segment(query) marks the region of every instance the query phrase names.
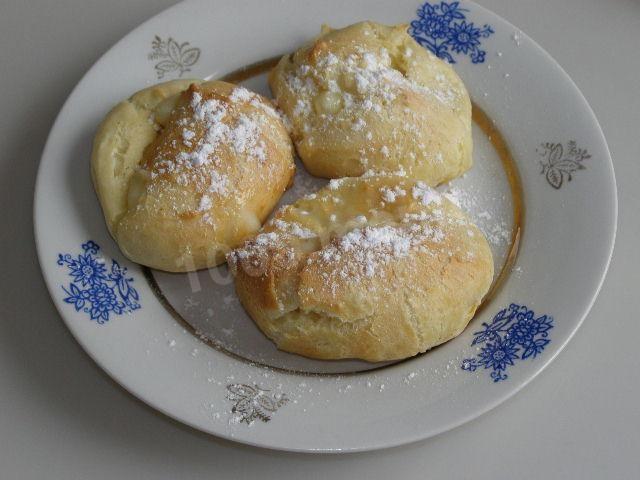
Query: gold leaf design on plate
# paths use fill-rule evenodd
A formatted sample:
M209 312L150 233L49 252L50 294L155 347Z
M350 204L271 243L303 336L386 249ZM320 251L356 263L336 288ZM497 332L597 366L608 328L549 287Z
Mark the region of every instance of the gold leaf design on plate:
M177 76L180 77L186 72L190 71L190 67L196 64L200 57L201 51L199 48L190 46L189 42L178 43L174 38L170 37L166 40L156 35L152 42L152 49L148 56L149 60L158 62L154 65L158 79L163 79L165 75L171 72L178 72Z
M592 157L586 149L578 148L576 141L572 140L566 143L566 149L562 143L546 142L541 144L541 147L537 151L543 159L540 162L542 169L540 173L545 176L548 183L555 189L560 189L565 181L571 181L576 171L586 169L583 161Z
M227 399L233 402L232 413L237 416L238 421L250 425L256 420L267 422L271 420L271 415L276 412L279 408L288 402L289 400L285 394L271 394L269 389L262 388L255 384L251 385L245 384L229 384L227 387Z

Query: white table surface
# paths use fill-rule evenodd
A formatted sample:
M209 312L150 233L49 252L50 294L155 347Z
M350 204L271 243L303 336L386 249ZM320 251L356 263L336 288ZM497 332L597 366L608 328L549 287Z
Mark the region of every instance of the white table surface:
M49 128L68 94L89 66L118 39L142 21L174 2L167 0L44 0L32 1L0 0L0 216L0 245L4 260L0 281L0 479L170 479L195 478L326 479L448 478L453 479L640 478L640 315L640 213L640 0L483 0L479 2L527 32L562 65L586 96L602 125L612 153L618 184L619 206L618 238L609 273L600 295L581 329L552 365L518 395L482 417L455 430L420 443L379 452L333 456L290 454L246 447L198 433L151 410L116 385L81 350L59 318L45 290L37 262L32 230L32 199L35 174Z

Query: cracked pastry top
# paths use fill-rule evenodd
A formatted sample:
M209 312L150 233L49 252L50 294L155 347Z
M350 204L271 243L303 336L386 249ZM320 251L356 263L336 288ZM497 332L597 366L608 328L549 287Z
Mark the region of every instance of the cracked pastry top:
M464 85L451 66L417 44L406 31L407 25L386 26L371 22L361 22L336 31L324 26L320 36L295 52L282 58L270 75L269 83L279 106L291 121L293 139L298 153L307 169L316 176L331 178L360 175L369 170L393 172L401 171L432 186L445 182L464 173L472 165L471 103Z
M95 137L91 163L93 181L110 232L125 255L133 261L157 269L174 272L191 271L223 263L227 252L256 232L292 181L294 172L293 147L285 125L268 100L244 88L218 81L178 80L160 84L141 91L116 106L103 121Z
M493 260L489 245L483 234L458 207L421 181L393 175L366 175L362 177L332 180L328 186L277 211L258 234L228 256L229 267L235 275L236 290L243 305L259 327L282 350L320 359L360 358L369 361L397 360L417 354L449 340L463 331L491 285L493 277Z

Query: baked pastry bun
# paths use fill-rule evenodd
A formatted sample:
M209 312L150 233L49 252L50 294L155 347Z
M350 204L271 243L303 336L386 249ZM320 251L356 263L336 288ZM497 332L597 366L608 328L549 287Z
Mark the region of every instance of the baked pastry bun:
M417 44L408 34L406 25L386 26L371 22L361 22L336 31L324 26L320 36L294 53L283 57L270 75L270 86L279 106L292 122L292 135L299 155L307 169L316 176L335 178L360 175L368 170L391 171L404 170L411 177L420 179L432 186L448 181L469 169L472 164L471 103L463 83L450 66Z
M493 261L490 248L482 233L459 208L420 181L389 175L332 180L327 187L279 210L265 225L260 233L228 256L229 265L235 276L236 290L243 305L261 330L282 350L320 359L358 358L373 362L402 359L423 352L460 334L466 326L492 283Z
M217 265L225 261L225 254L257 231L291 182L294 174L293 146L282 120L266 99L243 88L219 81L178 80L157 85L139 92L115 107L101 124L95 138L91 162L93 182L110 232L125 255L133 261L157 269L173 272L190 271Z

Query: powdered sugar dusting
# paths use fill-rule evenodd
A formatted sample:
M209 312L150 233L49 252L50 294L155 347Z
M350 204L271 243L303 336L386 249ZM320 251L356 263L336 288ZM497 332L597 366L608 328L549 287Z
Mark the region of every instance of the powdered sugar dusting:
M388 50L384 47L376 49L362 45L354 45L355 52L340 58L330 51L316 60L314 64L304 63L287 73L284 79L285 85L298 100L292 109L293 118L302 124L302 131L309 131L307 120L314 112L322 118L328 121L343 112L349 117L364 112L380 113L399 97L401 93L408 90L415 94L434 98L448 107L452 106L459 95L445 79L439 83L438 88L427 87L414 80L393 67L394 62ZM366 122L360 118L352 124L352 130L361 132L366 126ZM404 52L409 55L414 52Z
M214 170L211 174L211 182L208 189L210 192L220 194L218 195L223 195L227 193L228 177L217 172Z
M308 229L303 227L299 224L294 222L287 222L279 219L275 219L272 223L276 226L275 227L282 231L303 239L314 238L318 236L312 231Z
M328 188L331 190L336 190L342 185L343 185L346 180L345 178L340 178L336 179L331 179L328 184Z
M238 161L254 161L263 164L267 161L268 148L263 131L269 127L263 114L279 117L273 108L260 99L258 95L242 87L236 87L226 100L219 98L206 98L206 94L196 88L191 92L187 103L178 109L180 117L176 119L179 135L179 140L185 148L175 153L170 153L164 150L159 151L153 163L151 179L168 174L172 174L181 186L192 185L203 193L194 209L199 212L207 212L215 202L215 196L225 196L229 194L229 177L221 171L226 167L220 162L230 154L237 155ZM247 103L259 109L255 109L239 108ZM179 147L174 139L169 145L175 150Z
M476 193L470 188L459 188L449 184L444 191L443 196L460 208L475 217L476 223L487 239L492 246L497 247L506 245L511 241L512 230L505 219L497 218L488 210L479 210L479 204L486 204L490 201L496 202L496 199L492 197L491 192Z
M201 198L198 206L197 211L201 212L210 210L212 206L212 202L211 197L205 194Z
M412 195L414 199L419 199L424 206L428 205L432 203L439 204L443 201L439 193L427 185L423 182L418 182L412 189Z
M426 239L438 242L444 238L444 233L439 229L435 229L426 225L413 224L409 227L388 225L376 226L369 226L353 229L322 250L319 256L320 260L329 266L333 265L335 268L333 274L342 278L362 276L368 278L374 277L378 272L380 266L389 264L391 261L407 257L413 249L420 248ZM341 263L346 254L350 260L347 264Z
M229 98L233 102L248 102L252 100L256 95L247 89L243 87L239 86L234 89Z
M382 187L380 190L382 197L383 201L389 203L394 203L398 198L406 196L406 191L398 186L392 188L388 187Z

